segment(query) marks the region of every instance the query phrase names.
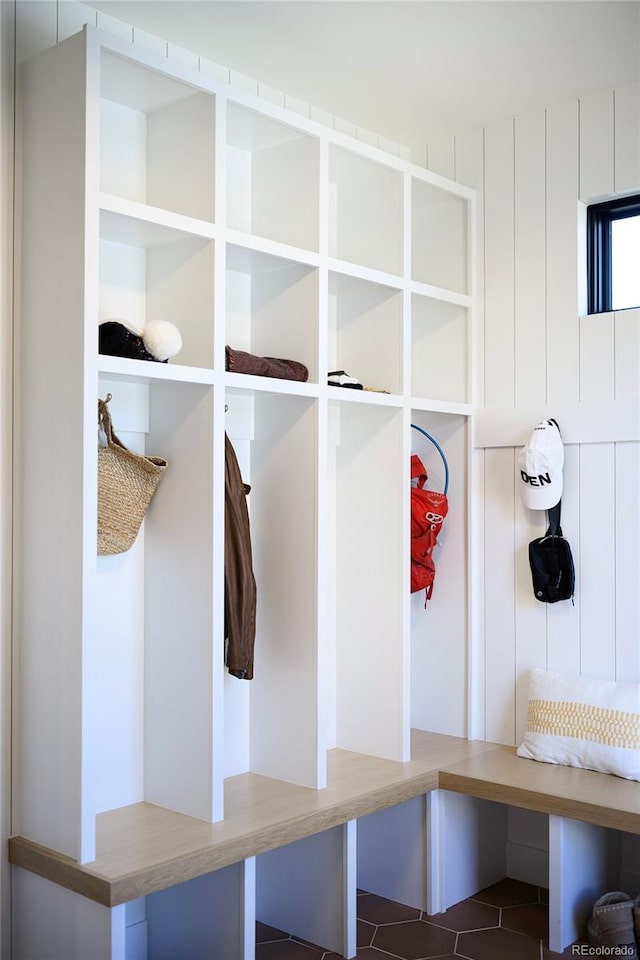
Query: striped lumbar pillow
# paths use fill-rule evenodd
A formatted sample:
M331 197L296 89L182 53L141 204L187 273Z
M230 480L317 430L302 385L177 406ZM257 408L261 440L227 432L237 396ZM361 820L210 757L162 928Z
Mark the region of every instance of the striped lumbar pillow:
M540 761L590 769L640 781L640 683L605 681L583 677L571 676L536 669L531 671L530 680L527 728L517 752L519 756Z

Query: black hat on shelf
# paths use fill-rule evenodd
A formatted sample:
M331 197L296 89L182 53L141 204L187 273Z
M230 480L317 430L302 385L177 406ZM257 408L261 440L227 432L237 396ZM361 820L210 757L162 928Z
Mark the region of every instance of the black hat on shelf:
M140 333L122 320L110 319L99 324L99 352L105 355L165 363L182 349L182 339L180 333L175 325L167 321L150 321Z

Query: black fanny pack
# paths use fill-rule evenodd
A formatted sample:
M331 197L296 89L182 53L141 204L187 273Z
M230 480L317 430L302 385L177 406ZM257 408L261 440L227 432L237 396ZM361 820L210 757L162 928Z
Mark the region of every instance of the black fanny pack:
M529 545L529 561L532 574L534 594L537 600L547 603L553 603L564 600L573 599L575 582L575 570L570 546L567 540L563 537L560 522L561 506L560 502L548 511L549 523L545 536L531 541Z

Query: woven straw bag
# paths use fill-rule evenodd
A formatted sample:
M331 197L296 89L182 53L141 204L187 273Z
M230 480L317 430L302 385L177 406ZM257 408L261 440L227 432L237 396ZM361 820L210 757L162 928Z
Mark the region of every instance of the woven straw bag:
M113 431L111 417L107 406L112 396L108 393L105 400L98 399L98 422L106 437L107 445L98 447L98 555L111 555L124 552L131 548L136 538L150 502L168 464L163 458L144 456L128 450Z

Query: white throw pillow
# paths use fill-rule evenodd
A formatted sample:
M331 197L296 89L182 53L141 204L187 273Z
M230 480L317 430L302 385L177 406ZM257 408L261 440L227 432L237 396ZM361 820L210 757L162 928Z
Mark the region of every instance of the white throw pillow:
M529 702L527 727L523 740L517 750L519 756L540 761L590 769L633 780L640 780L640 683L605 681L583 677L571 676L535 669L530 673Z

